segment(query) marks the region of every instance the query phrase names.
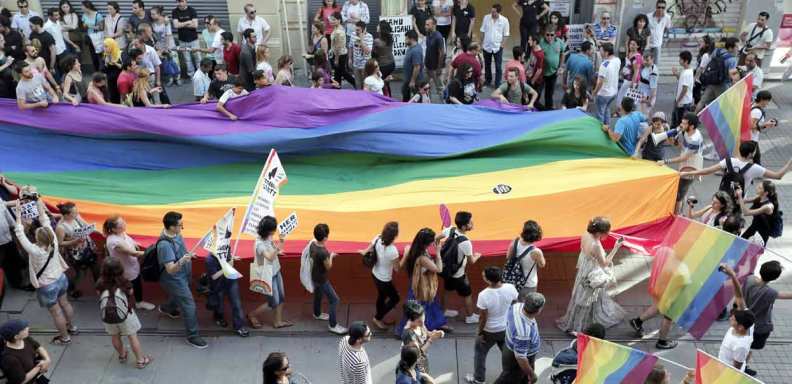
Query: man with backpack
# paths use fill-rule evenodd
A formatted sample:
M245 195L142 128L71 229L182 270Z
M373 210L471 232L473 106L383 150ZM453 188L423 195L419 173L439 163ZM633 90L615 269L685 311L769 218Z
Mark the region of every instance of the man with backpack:
M159 311L172 319L183 317L187 335L186 343L201 350L208 347L207 342L198 334L198 323L195 302L190 289L190 281L192 274L191 261L195 255L187 250L181 233L183 228L182 213L171 211L166 213L163 219L164 229L156 244L156 250L158 265L161 271L159 280L162 287L168 296L167 303L159 306Z
M506 260L506 264L504 268L503 281L515 286L519 293L519 300L523 300L529 292L537 292L538 282L538 272L537 268L545 268L546 262L542 250L533 245L542 239L542 229L536 221L529 220L524 223L520 237L516 238L507 251Z
M443 269L440 275L444 281L445 292L442 296L444 309L446 301L446 296L449 291L455 291L464 298L466 315L465 322L469 324L479 323L479 316L474 311L470 282L465 273L466 268L468 264L474 264L481 257L481 253L474 253L472 243L466 234L473 229L472 213L464 211L458 211L455 216L455 227L446 228L436 237L437 242L445 238L440 252L443 264ZM447 309L444 316L452 318L458 315L458 311Z
M533 108L538 95L536 91L527 84L521 82L519 78L519 69L515 67L507 69L506 83L502 84L495 90L493 92L491 96L494 99L507 103L522 105L528 108Z
M705 87L695 112L698 113L732 85L729 75L729 71L737 67L737 56L738 52L737 45L737 39L733 37L725 38L724 48L717 48L712 52L710 61L704 69L699 78L701 85Z

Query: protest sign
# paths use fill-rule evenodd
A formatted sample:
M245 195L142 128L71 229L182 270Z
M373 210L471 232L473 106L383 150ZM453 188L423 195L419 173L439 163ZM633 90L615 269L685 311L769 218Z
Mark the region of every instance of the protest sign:
M21 218L28 220L33 220L39 216L38 206L36 201L31 201L21 205L20 210L21 208Z
M73 231L73 238L78 239L88 238L92 233L96 231L96 226L95 224L91 224L86 226L82 226Z
M257 225L264 216L274 216L274 202L278 194L280 186L287 182L287 177L276 151L273 148L270 153L254 190L243 221L241 232L256 236Z
M298 219L296 214L297 213L293 212L278 225L278 230L281 237L284 238L289 234L297 227L298 223Z
M230 243L233 231L235 208L230 208L223 217L220 218L210 231L204 243L204 249L211 253L217 258L224 276L229 279L237 279L242 276L230 263L231 259L230 248Z
M573 49L579 49L585 38L585 24L570 24L567 36L567 44Z
M388 17L380 16L380 21L386 21L391 27L392 31L393 45L392 49L396 67L402 67L403 63L408 47L406 43L405 34L407 31L412 29L412 15L406 16L396 16Z
M551 12L559 12L562 17L569 17L570 7L570 0L550 0L549 7Z

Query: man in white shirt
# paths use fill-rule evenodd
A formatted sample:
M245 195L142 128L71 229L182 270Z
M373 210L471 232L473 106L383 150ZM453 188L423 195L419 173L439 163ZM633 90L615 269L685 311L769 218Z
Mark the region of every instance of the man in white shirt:
M474 324L479 322L479 316L475 313L472 298L472 291L469 280L465 273L468 264L474 264L481 257L481 253L474 253L472 243L468 237L468 232L474 229L471 212L460 211L456 213L454 220L456 227L445 228L437 237L438 241L445 239L441 252L441 257L446 258L442 255L453 253L451 246L457 245L457 250L456 255L458 262L458 269L455 271L450 271L451 277L444 277L444 285L445 291L441 297L443 306L445 307L446 296L449 291L455 291L460 296L464 298L466 315L465 322L469 324ZM454 317L458 315L458 311L447 309L444 313L446 317Z
M197 50L205 54L209 58L213 60L216 64L220 64L224 62L223 55L222 33L225 32L220 26L219 21L215 16L211 16L207 17L207 29L214 37L211 45L205 48L198 48Z
M734 301L736 308L729 317L730 328L727 330L719 350L718 359L740 371L744 371L747 359L753 339L753 332L755 320L755 315L751 310L746 308L741 285L733 269L725 264L721 264L720 270L728 276L731 281L735 296Z
M235 98L244 96L248 95L248 91L244 89L244 84L241 79L237 78L234 83L232 88L228 89L223 94L219 99L216 105L216 110L221 113L228 117L231 121L235 121L239 119L236 115L232 113L225 108L225 104L230 100Z
M679 63L683 70L679 71L676 67L672 68L672 73L678 80L674 109L672 116L672 127L677 127L681 121L681 117L687 112L693 110L694 106L693 92L694 82L694 75L691 67L692 55L689 51L682 51L679 55Z
M745 72L753 75L752 82L752 94L754 98L756 97L758 92L761 88L763 84L764 74L762 68L758 65L758 61L755 53L748 53L745 57Z
M492 73L492 62L493 56L495 63L495 78L499 81L502 77L502 64L503 44L504 38L509 36L509 32L510 28L508 19L501 15L503 7L499 4L494 4L491 8L490 13L484 16L480 30L484 36L482 40L482 47L484 52L485 76L485 86L489 86L493 80Z
M146 68L150 72L149 81L151 88L161 87L161 61L159 56L157 53L155 48L145 43L145 39L141 37L134 40L133 43L133 47L138 49L143 52L139 65ZM160 93L153 93L154 104L161 104L160 97Z
M192 77L193 93L196 101L201 101L204 95L208 94L209 87L211 82L210 74L212 70L213 64L210 58L205 58L200 61L199 70L195 71Z
M31 32L31 28L29 18L40 15L38 13L29 9L29 4L27 0L18 0L17 5L19 11L15 13L12 17L12 28L17 30L24 35L25 39L29 38Z
M43 26L44 30L50 34L55 41L55 52L58 62L59 62L63 54L66 50L66 45L61 27L59 23L60 15L60 11L56 8L50 8L47 12L48 18Z
M730 161L735 172L742 173L746 186L752 184L754 180L762 178L780 180L792 167L792 159L788 160L784 167L777 171L771 170L752 162L757 149L756 143L751 141L745 141L740 144L738 157L731 157ZM703 169L692 171L686 171L680 172L680 176L694 176L709 175L719 171L726 171L727 165L725 159L718 163Z
M466 378L468 383L481 384L485 382L486 360L489 351L495 344L502 351L505 343L506 315L509 308L518 298L519 294L513 284L502 283L502 271L500 267L494 266L487 266L482 273L483 279L489 285L478 294L477 305L480 312L478 331L474 353L474 374L468 374Z
M256 15L256 10L253 4L248 3L244 6L245 16L239 19L237 30L239 37L239 41L244 41L243 33L247 29L253 29L257 38L256 45L265 45L269 39L271 31L271 27L263 17Z
M348 335L341 338L339 342L338 355L338 362L339 372L342 384L372 384L373 382L369 359L366 351L363 346L367 342L371 341L372 333L368 326L361 321L355 321L350 325Z
M647 44L647 48L654 48L652 52L654 56L654 63L659 66L661 55L661 51L665 30L672 25L670 16L666 12L667 4L665 0L658 0L656 3L656 7L655 12L647 14L647 17L649 21L648 26L650 30L650 36Z
M346 36L352 36L355 32L355 28L358 21L364 21L367 25L370 21L370 12L367 4L361 0L347 0L344 4L341 11L342 19L345 26Z
M756 23L749 24L745 30L740 35L740 39L743 44L743 48L740 52L742 60L749 53L755 53L756 55L758 66L762 66L762 61L766 52L772 46L774 39L774 34L767 24L768 20L770 16L768 12L763 11L759 13Z
M601 47L601 52L603 60L597 73L598 77L593 93L596 97L597 106L596 117L604 124L609 124L610 120L610 108L618 93L618 85L621 62L619 58L614 56L614 46L610 43L604 43Z
M680 155L669 159L658 160L658 164L663 165L680 163L679 169L681 172L701 169L703 166L703 157L702 153L703 141L703 136L697 127L699 123L697 115L692 112L686 112L682 117L678 128L677 143L681 150ZM676 213L680 210L682 202L690 186L695 179L689 175L680 178L676 203Z

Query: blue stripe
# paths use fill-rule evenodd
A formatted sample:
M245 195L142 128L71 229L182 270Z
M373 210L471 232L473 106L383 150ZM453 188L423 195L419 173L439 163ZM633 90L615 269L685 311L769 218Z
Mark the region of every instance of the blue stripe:
M639 350L631 349L630 354L628 358L619 368L619 369L612 373L605 379L604 384L619 384L623 383L626 376L630 374L633 369L639 365L641 361L645 358L645 353Z
M713 120L718 128L718 132L720 133L729 153L734 153L736 142L737 141L733 135L730 127L720 108L721 104L718 102L709 105L708 109Z

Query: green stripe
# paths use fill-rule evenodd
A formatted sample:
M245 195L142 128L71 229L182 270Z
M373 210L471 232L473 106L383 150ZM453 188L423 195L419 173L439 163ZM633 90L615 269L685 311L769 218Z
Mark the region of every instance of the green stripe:
M281 193L288 195L316 195L355 191L391 186L415 180L458 176L539 165L564 160L625 156L624 152L606 138L596 120L587 117L555 124L529 133L509 143L456 157L430 160L365 154L335 154L315 156L280 156L290 180ZM66 198L87 200L115 204L167 204L225 197L244 196L251 193L262 167L262 163L244 163L206 167L156 171L120 170L38 173L8 173L9 177L21 183L36 185L42 193Z

